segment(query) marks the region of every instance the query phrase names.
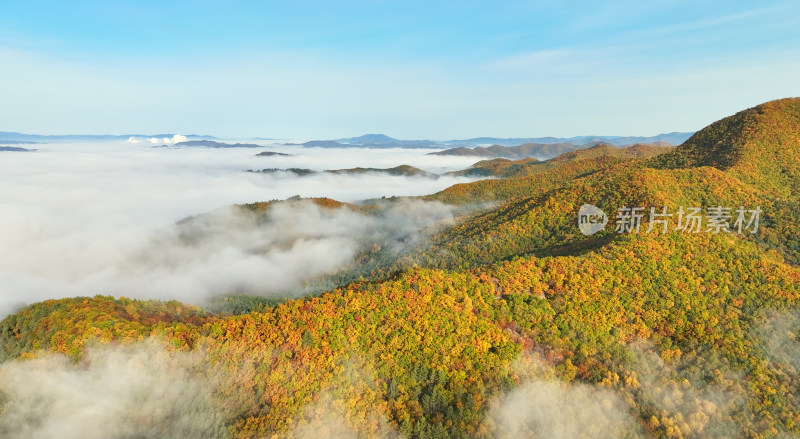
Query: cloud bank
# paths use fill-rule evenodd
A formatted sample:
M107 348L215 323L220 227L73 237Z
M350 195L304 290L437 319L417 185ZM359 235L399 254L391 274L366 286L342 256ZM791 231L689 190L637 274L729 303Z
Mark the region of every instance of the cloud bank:
M200 382L188 372L199 363L192 354L174 352L168 353L154 341L130 346L112 346L89 348L86 359L75 365L62 355L47 355L33 360L11 361L0 366L0 387L8 401L0 415L0 436L10 439L43 439L56 437L66 439L98 439L131 437L144 438L188 438L209 439L226 437L226 431L209 395L208 381Z
M334 150L290 148L280 149L293 155L286 157L255 157L253 149L157 148L123 142L111 143L41 145L41 149L29 157L9 157L0 162L0 280L0 317L14 311L19 305L50 298L106 294L142 298L180 299L195 304L212 295L244 290L257 293L274 291L347 263L362 242L368 238L408 235L412 231L449 217L449 210L438 204L418 203L398 204L382 216L368 217L348 210L328 211L302 204L278 208L262 219L219 208L238 203L302 197L325 196L344 201L378 197L428 194L471 179L446 177L435 180L419 177L322 174L303 178L247 173L242 170L278 167L305 167L317 170L362 166L388 167L406 163L434 172L461 168L465 161L425 155L428 151L400 150ZM214 212L190 225L174 225L181 219L204 212ZM189 231L195 237L187 241Z

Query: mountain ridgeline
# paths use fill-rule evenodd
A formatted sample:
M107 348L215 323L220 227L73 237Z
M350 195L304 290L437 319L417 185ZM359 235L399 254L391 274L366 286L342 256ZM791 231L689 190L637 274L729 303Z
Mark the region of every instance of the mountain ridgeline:
M564 152L591 147L602 143L618 146L624 146L636 144L671 145L679 144L688 138L693 133L680 133L679 132L646 137L626 136L580 136L568 138L543 137L535 138L500 138L486 137L458 140L435 141L431 140L400 140L381 134L368 134L356 137L333 140L313 140L302 143L287 143L283 145L324 148L401 148L444 149L444 151L431 153L435 155L458 155L488 157L519 158L535 157L542 158L552 158Z
M202 418L211 424L205 437L544 438L677 438L710 437L774 438L800 436L800 173L800 99L784 99L759 105L709 125L675 148L639 144L626 148L598 145L545 160L485 160L462 172L499 177L454 186L416 200L450 205L459 216L453 223L437 225L402 247L366 241L351 265L310 282L299 299L256 298L232 294L218 299L214 311L174 302L142 301L101 296L51 300L30 305L0 322L0 358L6 371L43 370L53 364L66 371L91 371L100 348L154 345L171 360L147 363L154 376L178 369L194 386L171 394L169 418L131 409L117 422L148 427L152 437L175 436L181 420ZM728 230L714 229L709 213L698 232L686 228L678 211L731 207ZM609 226L590 236L578 231L578 210L589 203L608 213ZM0 434L15 434L14 420L23 419L19 394L3 388ZM378 214L397 199L349 204L319 198L308 201L328 209L347 209L365 216ZM621 227L616 213L638 205L645 213L637 230ZM240 206L260 216L288 200ZM752 215L741 231L735 227L736 208ZM756 230L751 217L757 207L763 216ZM673 216L650 217L650 207ZM71 360L54 363L51 356Z

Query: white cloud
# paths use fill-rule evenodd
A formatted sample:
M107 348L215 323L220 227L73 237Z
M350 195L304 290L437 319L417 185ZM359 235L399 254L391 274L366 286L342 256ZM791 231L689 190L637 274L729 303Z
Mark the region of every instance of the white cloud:
M641 430L637 424L628 404L610 388L578 382L568 383L559 381L554 368L539 356L524 354L513 365L521 380L520 386L502 395L490 404L485 423L492 432L492 437L504 439L537 437L559 439L641 437Z
M7 439L41 439L57 437L65 439L96 439L120 437L159 438L219 438L227 436L220 415L214 406L210 395L212 380L199 381L189 371L199 363L196 355L176 352L168 353L154 341L130 346L95 347L88 350L87 359L78 364L72 364L65 356L46 354L37 359L6 362L0 366L0 387L8 399L0 416L0 434Z
M399 236L449 216L449 209L435 203L403 203L382 217L369 217L347 210L326 210L302 203L278 207L264 220L218 208L234 204L302 196L326 196L344 201L395 195L421 195L435 192L467 178L428 178L320 174L303 178L293 176L246 173L244 169L303 167L324 169L328 167L426 165L426 170L443 171L462 167L463 159L425 155L429 151L389 150L305 150L301 148L282 148L293 155L285 157L255 157L255 149L158 148L124 142L109 144L42 144L34 154L4 158L0 165L0 249L0 285L4 285L0 303L0 316L12 311L19 305L49 298L108 294L144 298L173 298L199 304L210 295L239 291L267 293L290 287L299 281L333 270L348 262L364 238ZM187 216L213 211L193 224L174 225ZM203 238L187 244L187 233Z
M772 361L792 366L796 371L800 371L800 313L796 312L771 310L766 312L763 324L756 328L755 333L762 341L767 355Z
M726 438L735 436L741 431L730 415L737 412L748 412L746 405L746 390L742 385L746 382L741 372L732 370L712 357L717 354L712 350L708 350L697 356L687 356L669 364L665 363L650 342L639 339L630 345L634 360L632 364L633 376L641 389L639 397L647 404L654 406L661 412L660 421L665 428L680 431L684 436L692 434L710 438ZM713 368L709 368L708 364L714 364Z
M559 439L634 437L637 426L633 417L629 414L627 405L611 390L586 384L571 384L555 381L534 380L511 392L490 409L489 414L492 423L496 426L495 437L506 439L526 437L535 437Z
M137 144L148 142L155 145L165 144L169 145L181 142L184 142L188 140L186 136L178 134L176 134L171 137L167 137L161 138L153 137L145 139L142 139L131 136L127 141L128 143Z
M187 137L179 134L176 134L171 137L159 138L149 138L148 141L152 144L169 144L167 145L188 141Z

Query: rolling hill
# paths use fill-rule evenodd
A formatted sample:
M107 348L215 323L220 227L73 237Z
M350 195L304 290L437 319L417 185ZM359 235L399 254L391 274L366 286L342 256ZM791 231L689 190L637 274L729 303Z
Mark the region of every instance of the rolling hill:
M501 158L481 161L466 169L447 173L447 175L507 177L519 177L537 174L561 165L587 160L592 161L589 166L601 164L606 160L618 159L623 160L653 157L669 151L672 147L639 144L621 148L613 147L607 144L599 144L588 148L570 151L548 160L541 161L534 158L527 158L519 160L512 160Z
M588 149L600 146L624 148L634 145L615 145L600 141L582 144L566 143L531 143L515 146L508 146L494 145L487 147L477 147L471 148L461 147L453 148L442 151L430 153L432 155L457 156L469 156L512 159L533 158L544 160L558 156L565 153L584 149ZM641 148L650 147L667 147L672 145L664 143L644 144L639 143L635 144Z

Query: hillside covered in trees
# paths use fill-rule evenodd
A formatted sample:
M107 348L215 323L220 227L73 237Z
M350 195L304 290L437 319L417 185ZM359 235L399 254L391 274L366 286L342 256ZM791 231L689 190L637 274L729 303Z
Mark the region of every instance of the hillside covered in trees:
M50 300L30 305L0 322L0 437L37 437L67 424L79 428L89 420L112 425L120 437L294 438L328 437L433 438L676 438L709 437L782 438L800 434L800 99L784 99L763 104L713 123L674 149L641 145L623 149L599 146L545 160L487 160L463 172L493 178L451 187L417 200L451 205L460 216L451 224L440 224L402 246L369 241L349 266L309 282L302 297L254 297L230 294L204 308L176 302L146 301L100 296ZM305 200L326 209L347 209L363 215L379 215L391 200L342 203L326 199ZM579 229L579 208L593 204L608 215L606 229L585 236ZM261 216L280 202L263 202L238 207ZM69 405L88 408L77 414Z

